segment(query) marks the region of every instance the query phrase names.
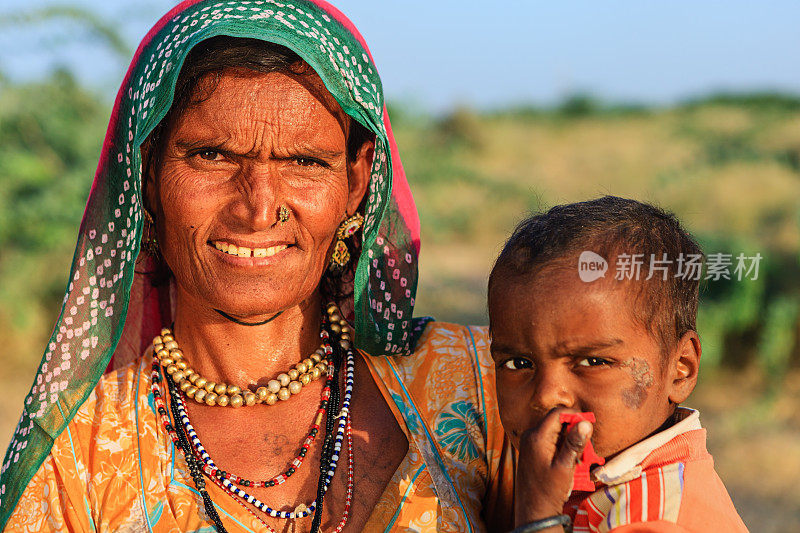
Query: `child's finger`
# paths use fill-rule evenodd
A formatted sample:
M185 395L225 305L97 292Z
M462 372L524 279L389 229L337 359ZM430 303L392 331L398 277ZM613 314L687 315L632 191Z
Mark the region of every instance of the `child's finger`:
M562 426L558 416L564 410L560 408L555 408L548 413L537 425L523 432L520 439L520 461L524 463L531 460L541 464L551 465L557 450L557 445Z
M547 458L551 459L556 451L556 447L562 427L559 414L565 410L563 408L554 408L549 411L541 421L535 426L530 428L523 433L520 442L521 447L525 447L539 450L545 454L549 454Z
M593 428L592 424L587 421L581 421L570 430L566 434L561 445L557 451L553 461L553 465L568 469L573 469L583 451L591 436Z

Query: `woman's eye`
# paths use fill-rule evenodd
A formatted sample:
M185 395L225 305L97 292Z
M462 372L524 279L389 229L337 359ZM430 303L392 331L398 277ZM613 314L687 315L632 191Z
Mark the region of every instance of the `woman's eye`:
M319 160L311 158L305 157L295 157L294 160L297 165L304 167L323 166Z
M602 358L592 357L587 357L580 360L578 364L580 366L592 367L595 366L609 365L611 363L607 360Z
M222 155L218 151L206 149L204 150L200 150L194 154L198 156L202 159L208 161L217 161L221 159Z
M532 367L532 363L530 360L522 358L513 358L504 362L504 367L511 370L518 370L530 368Z

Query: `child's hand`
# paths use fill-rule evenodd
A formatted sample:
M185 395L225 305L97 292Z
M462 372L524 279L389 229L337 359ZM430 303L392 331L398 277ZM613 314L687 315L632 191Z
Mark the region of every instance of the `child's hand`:
M590 422L582 421L562 436L562 425L559 420L560 413L579 412L575 409L556 408L550 411L538 425L525 431L521 436L515 486L515 524L518 526L551 516L561 514L572 488L574 470L583 450L591 435L593 427Z

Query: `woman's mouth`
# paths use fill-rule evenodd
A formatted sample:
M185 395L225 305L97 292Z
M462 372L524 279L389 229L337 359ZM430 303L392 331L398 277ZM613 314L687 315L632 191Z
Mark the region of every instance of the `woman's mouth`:
M224 241L215 241L211 244L218 250L229 255L245 258L251 257L260 258L270 257L286 249L289 245L283 244L263 248L255 247L240 246Z

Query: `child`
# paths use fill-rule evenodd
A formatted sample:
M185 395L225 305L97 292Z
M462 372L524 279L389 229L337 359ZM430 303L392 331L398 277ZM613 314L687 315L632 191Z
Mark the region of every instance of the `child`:
M700 271L688 268L702 258L700 248L672 214L639 202L609 196L595 200L556 207L521 223L506 244L491 273L489 287L491 350L495 365L499 405L504 429L518 454L515 494L515 523L521 531L570 532L600 531L731 532L747 531L714 469L697 411L679 406L691 393L697 380L701 348L696 326ZM590 437L595 452L607 461L591 470L595 490L572 490L574 467ZM582 421L568 430L559 420L562 413L593 412L597 423Z

